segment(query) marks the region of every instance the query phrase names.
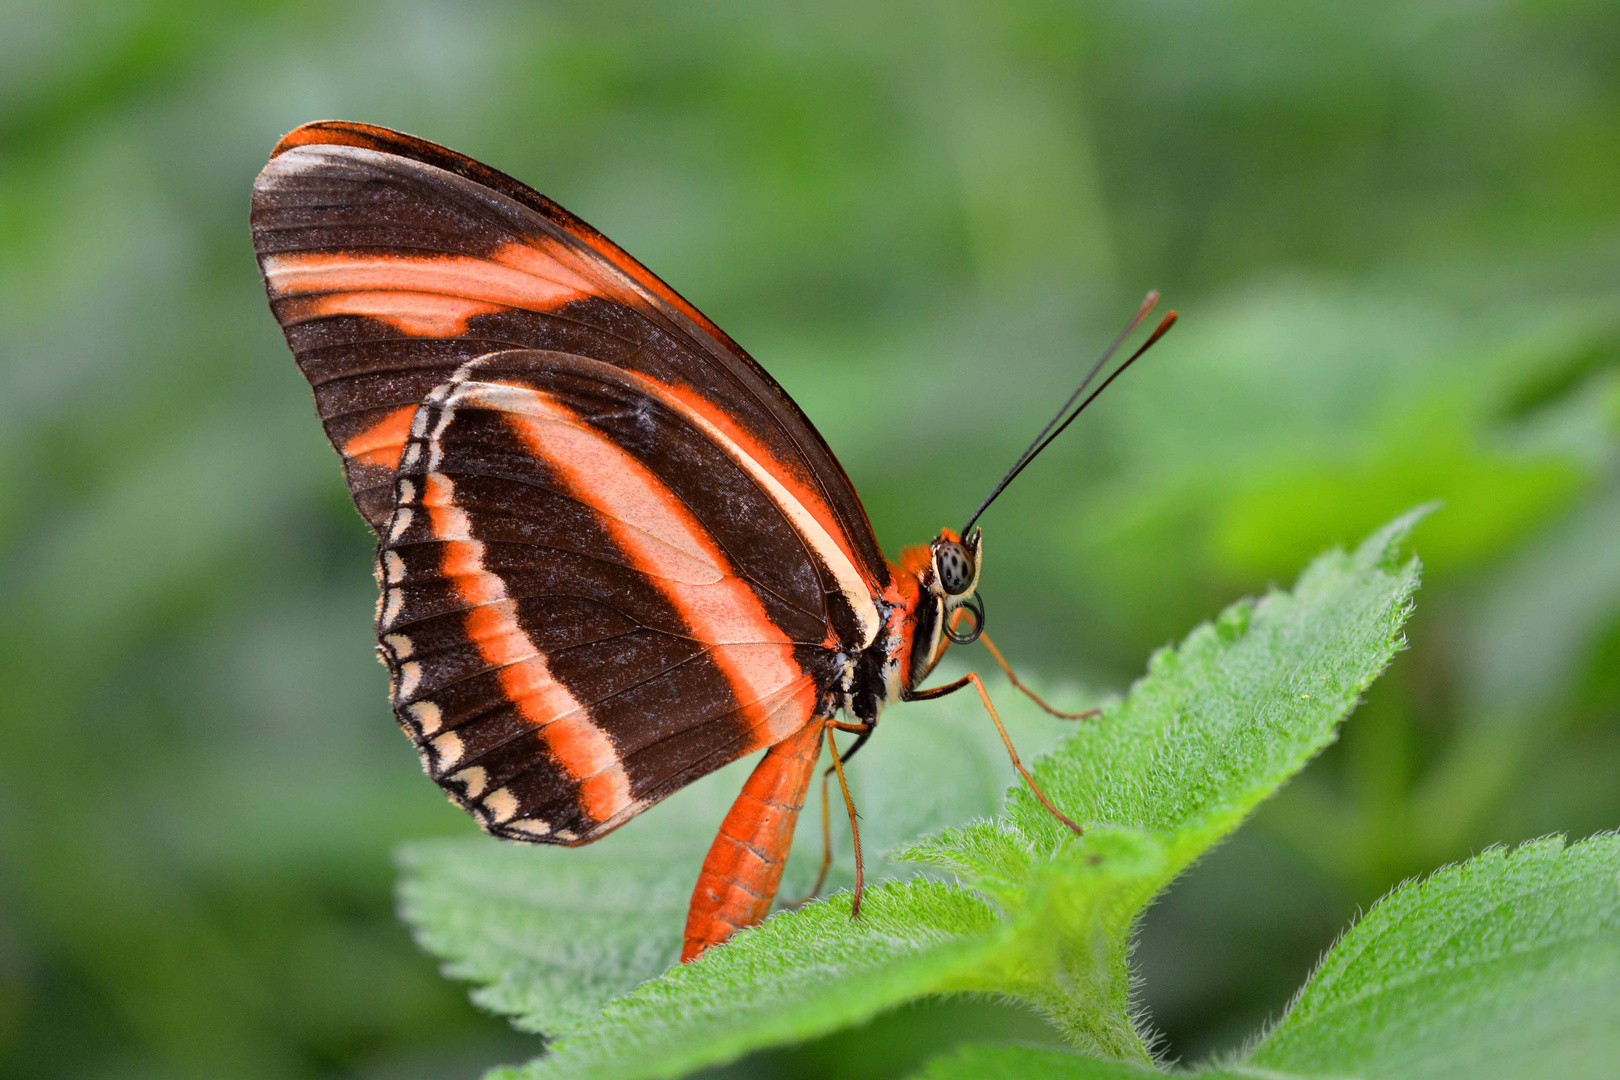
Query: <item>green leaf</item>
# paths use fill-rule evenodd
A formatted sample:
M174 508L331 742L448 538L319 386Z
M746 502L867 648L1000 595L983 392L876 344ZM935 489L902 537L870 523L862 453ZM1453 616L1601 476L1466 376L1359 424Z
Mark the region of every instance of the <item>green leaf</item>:
M478 984L472 999L487 1009L514 1017L518 1027L550 1033L567 1030L593 1017L606 1002L665 970L678 958L685 906L691 893L690 873L663 855L653 841L669 838L667 828L655 836L630 830L608 850L581 849L571 866L516 846L481 840L424 842L404 847L398 858L403 873L402 910L424 948L448 959L446 974Z
M1153 895L1332 738L1333 728L1394 653L1417 580L1417 562L1398 553L1417 512L1379 531L1352 554L1333 552L1314 562L1295 590L1236 605L1174 649L1161 650L1129 694L1035 763L1034 772L1055 800L1090 826L1076 839L1016 786L996 820L965 820L994 809L946 785L952 774L988 777L997 747L975 699L964 693L947 704L892 710L883 725L914 753L862 763L864 804L875 842L886 826L890 844L947 825L936 837L903 846L882 873L950 872L969 887L930 880L886 883L870 889L859 922L850 922L848 893L775 916L698 960L653 977L675 954L684 891L738 774L685 795L684 825L645 829L639 847L602 845L594 863L579 863L582 852L489 854L493 845L417 848L407 855L406 910L426 945L451 961L450 972L484 983L478 999L556 1037L548 1054L511 1076L673 1076L756 1049L828 1032L921 996L961 992L1000 994L1035 1004L1074 1045L1106 1057L1147 1063L1151 1057L1131 1018L1126 953L1132 923ZM1019 740L1043 724L1001 691L1000 702ZM815 856L802 843L783 895L791 895ZM974 754L937 748L972 730Z
M1260 1044L1249 1060L1259 1067L1311 1074L1345 1073L1384 1077L1610 1077L1620 1056L1620 837L1607 833L1567 847L1556 837L1530 842L1514 850L1496 849L1390 892L1331 950L1280 1023Z
M524 847L483 837L419 842L401 849L401 908L423 947L448 961L446 973L478 984L472 996L483 1007L511 1016L518 1027L558 1037L594 1017L607 1002L669 969L678 959L686 910L699 864L752 762L742 762L697 782L602 841L579 849ZM865 838L869 882L916 875L916 867L885 860L883 851L930 829L996 813L1015 774L978 700L960 696L886 712L880 734L848 768ZM784 898L808 892L822 853L820 811L813 802L803 816L781 892ZM1049 746L1068 728L1015 701L1005 718L1016 744L1028 754ZM833 829L837 857L829 879L832 890L853 884L853 862L835 793ZM1064 691L1053 700L1077 709L1084 700Z
M1499 555L1569 506L1586 476L1569 454L1502 450L1484 435L1468 432L1451 417L1421 415L1381 439L1375 449L1348 461L1323 454L1318 460L1287 459L1246 478L1246 484L1216 509L1211 541L1217 561L1230 574L1266 576L1276 568L1294 565L1299 551L1311 552L1323 536L1356 535L1394 509L1424 498L1442 498L1449 508L1425 534L1425 559L1432 571L1452 573L1476 567Z
M691 964L680 965L606 1008L599 1023L558 1043L556 1052L508 1075L534 1077L587 1076L676 1076L710 1063L728 1060L756 1047L805 1039L863 1020L896 1003L936 993L973 989L996 931L996 913L980 898L937 881L890 882L867 891L859 921L851 921L849 894L771 919Z
M1199 1077L1426 1079L1433 1078L1611 1077L1620 1054L1620 836L1605 834L1568 847L1557 837L1530 842L1515 850L1495 849L1392 891L1328 953L1279 1024L1252 1050ZM969 1046L928 1063L918 1080L1126 1080L1154 1075L1150 1069L1022 1046Z
M1051 888L1017 920L1005 921L990 903L968 890L933 881L890 882L867 891L859 920L851 921L847 892L795 912L782 912L690 964L680 965L606 1007L598 1022L559 1040L549 1055L500 1077L667 1077L734 1058L751 1049L809 1038L861 1021L897 1004L932 995L961 992L1036 994L1040 988L1027 982L1027 958L1039 954L1042 920L1102 903L1159 866L1153 852L1140 850L1138 837L1101 830L1082 845L1097 858L1081 858L1068 867L1061 889ZM1135 1039L1124 1013L1111 1020L1124 1040Z
M1102 1060L1077 1054L1032 1047L992 1044L963 1046L950 1054L936 1058L914 1076L914 1080L1148 1080L1164 1075L1149 1066Z
M1125 700L1107 706L1100 720L1079 730L1033 770L1047 794L1085 825L1110 822L1133 826L1159 842L1163 866L1099 914L1104 932L1057 937L1046 979L1061 988L1032 997L1076 1045L1118 1057L1122 1050L1093 1029L1099 994L1123 1015L1130 990L1125 955L1131 922L1153 896L1194 859L1237 826L1249 812L1334 738L1334 728L1395 652L1417 580L1416 561L1398 562L1398 545L1423 511L1415 511L1374 534L1354 553L1331 552L1312 563L1291 594L1274 591L1257 603L1239 602L1191 634L1177 650L1159 650ZM1065 864L1052 857L1070 845L1065 831L1025 790L1014 789L1004 818L946 832L906 849L904 857L953 871L1012 910L1025 904L1023 892ZM1074 953L1064 954L1062 942L1075 943Z

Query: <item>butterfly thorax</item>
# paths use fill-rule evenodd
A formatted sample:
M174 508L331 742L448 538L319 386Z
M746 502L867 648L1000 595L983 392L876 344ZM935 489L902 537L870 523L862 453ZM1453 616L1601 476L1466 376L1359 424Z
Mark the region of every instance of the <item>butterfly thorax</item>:
M898 701L922 683L939 663L950 643L949 625L954 609L972 600L978 579L979 538L977 534L965 545L951 530L944 530L932 543L903 548L898 564L888 563L890 583L881 597L872 598L884 618L882 630L869 647L847 660L831 706L865 722L875 722L884 705Z

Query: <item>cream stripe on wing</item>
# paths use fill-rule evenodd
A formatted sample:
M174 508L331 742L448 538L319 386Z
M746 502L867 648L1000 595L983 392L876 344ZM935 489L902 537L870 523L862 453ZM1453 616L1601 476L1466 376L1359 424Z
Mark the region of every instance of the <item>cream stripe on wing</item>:
M500 411L531 452L547 464L575 497L601 513L605 527L635 568L650 576L697 636L716 648L712 656L762 738L772 743L796 730L803 718L794 723L779 711L753 707L804 676L782 631L774 624L750 586L730 570L713 582L693 582L689 573L692 558L721 569L730 565L705 528L657 476L606 436L584 424L573 411L541 391L501 384L466 382L450 398L459 407L479 407Z
M466 513L456 505L453 480L441 473L431 472L424 476L420 507L426 511L432 535L443 544L439 570L452 581L459 598L474 606L464 615L464 627L483 660L496 669L502 692L535 728L569 777L578 783L584 812L594 821L604 821L632 807L628 777L610 737L592 722L589 711L550 673L545 657L521 627L515 602L508 597L501 577L485 568L483 543L472 538ZM440 770L454 769L465 749L455 730L434 737L431 742ZM515 798L504 788L482 795L482 805L496 824L505 824L518 810ZM463 781L469 798L480 796L483 785L482 770L465 770ZM435 430L429 450L430 461L441 456L437 440L447 424L441 423ZM431 712L437 726L438 710Z

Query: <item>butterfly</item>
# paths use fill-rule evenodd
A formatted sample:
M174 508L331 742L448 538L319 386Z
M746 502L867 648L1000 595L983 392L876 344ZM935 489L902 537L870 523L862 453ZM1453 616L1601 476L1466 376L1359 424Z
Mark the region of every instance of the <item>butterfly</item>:
M886 704L976 689L1022 777L1049 810L1078 832L1024 770L977 673L928 690L922 686L950 644L969 644L983 633L981 513L1017 474L1174 321L1175 313L1076 410L1068 411L1125 337L1124 333L966 524L886 560L849 478L815 427L773 378L709 319L606 237L531 188L475 160L409 135L355 122L316 122L285 135L253 186L251 233L272 309L312 393L357 509L376 535L377 650L390 675L392 711L433 779L488 832L509 840L576 846L597 840L691 781L751 753L764 750L702 864L689 911L682 956L687 961L768 915L824 741L855 827L843 765L873 731ZM1152 293L1125 331L1135 330L1157 301ZM854 915L862 889L858 831ZM834 733L857 736L840 752Z

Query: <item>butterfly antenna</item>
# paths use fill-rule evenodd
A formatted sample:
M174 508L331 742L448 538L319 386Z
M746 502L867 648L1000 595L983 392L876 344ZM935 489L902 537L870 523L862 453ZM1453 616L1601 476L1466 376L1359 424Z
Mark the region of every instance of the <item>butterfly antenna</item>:
M1156 290L1150 290L1134 316L1104 351L1077 388L1009 469L1009 475L1025 462L1097 375L1126 339L1145 319L1157 304L1161 294ZM1003 484L998 487L980 508L980 513L1005 485L1005 477Z
M960 534L965 537L983 513L1037 455L1061 434L1111 383L1154 345L1174 324L1178 317L1175 311L1168 313L1159 323L1148 339L1108 376L1101 385L1069 413L1070 408L1077 401L1125 340L1151 313L1159 299L1158 291L1150 291L1132 319L1102 354L1076 389L974 512Z

